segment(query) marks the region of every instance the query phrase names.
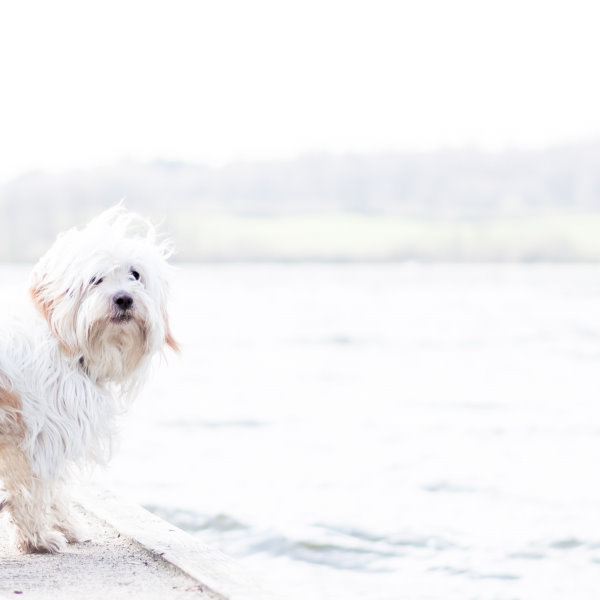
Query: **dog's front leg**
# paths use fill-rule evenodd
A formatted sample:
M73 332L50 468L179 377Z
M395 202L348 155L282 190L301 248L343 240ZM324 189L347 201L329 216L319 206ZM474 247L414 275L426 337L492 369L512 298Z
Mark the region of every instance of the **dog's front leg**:
M87 538L87 528L80 517L74 510L70 499L62 485L59 485L55 490L51 508L54 527L63 534L69 543L81 542Z
M3 504L4 509L9 511L14 528L16 546L23 552L32 553L53 553L58 552L66 546L66 539L64 534L56 530L56 520L53 508L56 482L45 480L33 474L28 460L22 450L14 446L3 446L2 451L3 465L2 476L5 492Z

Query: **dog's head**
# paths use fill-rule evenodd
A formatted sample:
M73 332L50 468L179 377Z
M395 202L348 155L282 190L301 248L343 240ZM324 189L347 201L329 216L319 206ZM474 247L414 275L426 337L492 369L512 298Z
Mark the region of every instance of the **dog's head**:
M103 213L82 229L72 229L60 235L54 244L40 260L33 271L30 290L34 303L59 341L62 351L79 362L98 381L122 383L135 375L152 355L167 345L174 349L178 349L169 327L166 307L167 295L167 259L170 254L169 244L157 242L155 230L146 220L118 206Z

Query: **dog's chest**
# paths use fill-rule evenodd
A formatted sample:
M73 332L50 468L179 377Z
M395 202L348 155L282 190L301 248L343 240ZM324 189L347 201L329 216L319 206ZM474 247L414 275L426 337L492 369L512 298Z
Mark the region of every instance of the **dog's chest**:
M91 459L100 462L106 458L110 448L110 440L114 418L116 411L114 402L109 394L92 383L86 375L81 372L72 372L67 376L57 378L52 385L42 391L36 400L37 408L37 416L32 416L30 423L32 462L36 473L42 476L54 477L61 472L66 463L78 462L83 459Z

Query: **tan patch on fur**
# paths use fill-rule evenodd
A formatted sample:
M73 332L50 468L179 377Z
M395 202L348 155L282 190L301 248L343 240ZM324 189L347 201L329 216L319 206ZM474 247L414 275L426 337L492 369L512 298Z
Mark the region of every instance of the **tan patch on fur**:
M3 481L4 487L13 490L20 492L24 489L28 488L31 482L32 475L29 463L24 453L19 446L9 441L2 442L2 436L0 436L0 475Z
M25 434L25 424L21 412L22 404L18 395L4 388L0 388L0 478L5 492L15 489L22 493L31 480L31 473L28 461L19 446ZM0 512L5 508L12 509L12 504L9 497L5 497L0 505Z
M52 323L52 315L55 306L61 298L46 301L43 297L43 288L34 286L30 290L30 295L34 305L38 311L46 321L60 344L61 350L68 356L73 356L73 351L62 337L58 333Z
M35 306L46 321L50 322L51 311L51 307L50 303L46 302L42 299L42 289L38 287L39 288L30 288L30 294L31 298Z
M165 328L165 344L172 348L176 353L180 353L180 348L178 342L174 338L170 328L167 313L163 309L163 316Z
M180 348L178 343L177 342L173 337L170 331L168 331L164 342L176 352L178 353L180 352Z
M23 436L25 428L21 410L22 406L21 400L17 394L6 389L0 387L0 436L5 435L15 436L13 435Z

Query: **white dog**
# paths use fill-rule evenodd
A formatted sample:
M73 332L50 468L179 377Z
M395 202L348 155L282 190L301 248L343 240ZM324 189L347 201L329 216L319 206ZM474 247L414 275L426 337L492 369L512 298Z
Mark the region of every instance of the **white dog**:
M80 529L73 517L64 488L71 466L88 461L103 461L108 458L116 415L127 405L145 378L151 357L167 345L178 350L169 328L166 307L169 245L157 243L155 229L144 220L118 206L104 213L82 229L72 229L61 235L36 266L32 275L30 293L38 313L31 321L13 324L0 330L0 478L3 490L0 506L8 511L15 528L17 545L24 552L58 552L68 542L80 540Z

